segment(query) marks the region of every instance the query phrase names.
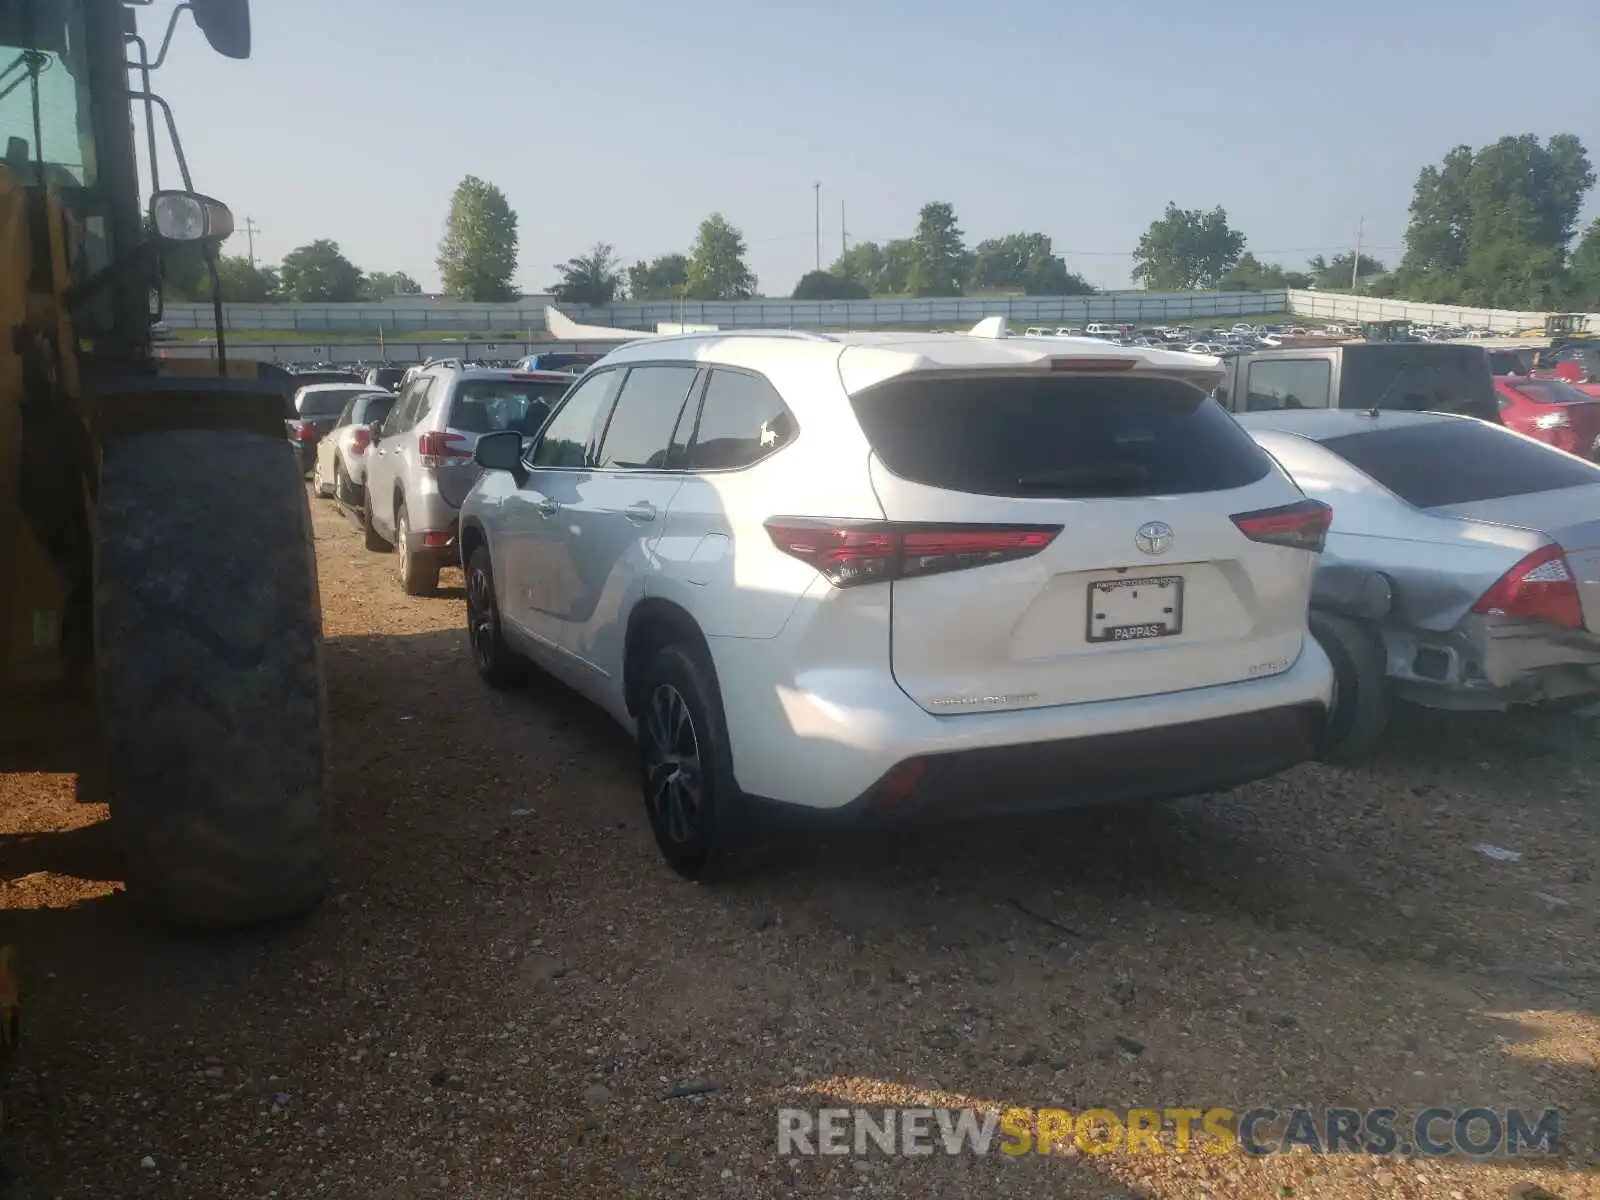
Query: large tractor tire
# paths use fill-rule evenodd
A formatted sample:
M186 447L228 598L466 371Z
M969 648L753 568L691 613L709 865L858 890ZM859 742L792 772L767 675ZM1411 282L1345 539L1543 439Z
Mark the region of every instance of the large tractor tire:
M309 507L298 463L283 440L235 431L178 431L141 435L109 443L104 454L95 561L95 627L99 696L112 820L125 854L129 894L147 911L170 924L218 930L288 916L317 904L327 889L329 844L325 804L326 704L322 669L321 614Z

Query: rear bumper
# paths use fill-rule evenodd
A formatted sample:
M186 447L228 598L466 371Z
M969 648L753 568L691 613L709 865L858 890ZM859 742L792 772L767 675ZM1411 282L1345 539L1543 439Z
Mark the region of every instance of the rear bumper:
M1473 615L1445 634L1410 629L1385 631L1391 679L1399 697L1426 707L1466 711L1503 709L1512 706L1600 695L1600 638L1586 632Z
M708 637L723 699L737 782L757 808L834 810L875 808L886 777L908 759L928 759L928 769L915 790L916 807L934 813L957 809L975 813L1026 811L1202 792L1259 778L1313 756L1319 723L1332 694L1332 667L1314 638L1306 637L1296 663L1278 675L1210 687L1100 702L941 717L922 710L897 686L887 666L867 644L844 646L840 660L796 675L787 636L773 639Z
M314 471L317 454L317 441L302 441L290 438L288 443L296 452L303 474L309 475Z
M1323 704L1307 703L1179 724L1103 735L945 753L898 764L866 792L838 808L822 809L748 796L752 817L767 826L801 828L873 827L909 821L932 821L1020 815L1135 801L1154 801L1223 790L1266 777L1313 757L1325 716Z

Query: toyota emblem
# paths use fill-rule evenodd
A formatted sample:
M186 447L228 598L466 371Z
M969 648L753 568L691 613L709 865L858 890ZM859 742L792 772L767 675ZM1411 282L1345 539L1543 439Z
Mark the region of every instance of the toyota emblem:
M1151 556L1163 554L1171 548L1174 536L1172 528L1164 522L1154 521L1142 525L1137 531L1135 537L1136 544L1141 551Z

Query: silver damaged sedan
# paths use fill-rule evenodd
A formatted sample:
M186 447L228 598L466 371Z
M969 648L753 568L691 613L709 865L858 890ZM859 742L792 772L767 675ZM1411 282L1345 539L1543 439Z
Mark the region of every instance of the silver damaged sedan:
M1472 418L1424 412L1324 410L1240 413L1239 421L1311 497L1332 505L1334 518L1313 590L1311 627L1336 667L1338 690L1323 757L1349 762L1368 755L1382 738L1392 700L1458 710L1500 710L1516 705L1580 705L1600 698L1600 467L1532 439Z

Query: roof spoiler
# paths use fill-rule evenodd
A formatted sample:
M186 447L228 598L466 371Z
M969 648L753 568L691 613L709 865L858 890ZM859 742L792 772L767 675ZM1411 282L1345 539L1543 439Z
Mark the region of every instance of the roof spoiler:
M572 320L552 305L547 305L544 311L547 330L559 341L624 343L661 335L718 332L718 325L670 323L658 323L655 331L651 331L581 324Z

